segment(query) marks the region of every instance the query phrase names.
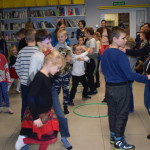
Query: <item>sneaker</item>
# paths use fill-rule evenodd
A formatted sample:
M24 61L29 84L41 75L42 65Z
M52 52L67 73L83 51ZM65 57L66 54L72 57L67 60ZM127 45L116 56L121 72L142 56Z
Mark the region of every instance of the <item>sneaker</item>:
M16 93L19 94L22 92L20 90L16 90Z
M91 97L87 95L83 96L82 95L83 100L91 99Z
M110 139L110 144L114 144L115 140L114 136L111 136Z
M87 95L93 95L97 94L97 90L93 91L91 91L87 92Z
M69 114L69 111L67 106L64 106L64 114Z
M23 140L23 139L27 137L23 136L19 135L19 136L15 145L16 150L22 150L20 149L26 145Z
M104 103L107 103L106 98L105 98L100 102Z
M70 106L74 106L75 105L74 102L69 102L68 105Z
M147 135L147 139L150 139L150 135Z
M64 146L67 150L71 150L72 148L72 147L68 140L66 139L68 138L62 137L61 140L64 145Z
M133 145L127 144L124 138L125 137L120 137L116 138L115 136L114 149L115 150L134 150L135 148L135 146Z
M4 113L14 114L14 112L11 108L7 108L6 112Z

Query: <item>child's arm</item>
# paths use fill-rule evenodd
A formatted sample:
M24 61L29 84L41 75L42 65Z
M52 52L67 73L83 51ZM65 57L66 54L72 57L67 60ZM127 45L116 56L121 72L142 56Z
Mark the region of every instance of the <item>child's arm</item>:
M20 79L21 75L21 63L20 56L21 50L17 56L16 63L15 64L15 68L16 72Z

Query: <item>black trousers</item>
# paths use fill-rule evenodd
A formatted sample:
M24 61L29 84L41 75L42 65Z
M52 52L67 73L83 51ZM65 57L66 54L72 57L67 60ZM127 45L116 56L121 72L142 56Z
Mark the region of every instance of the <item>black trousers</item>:
M95 61L94 59L90 58L90 63L86 63L86 76L88 81L88 85L90 89L90 91L95 91L96 89L94 78L94 71L96 66Z
M130 103L130 90L129 85L130 84L126 83L122 85L108 85L106 82L106 98L108 105L108 109L109 123L110 131L115 133L117 137L121 137L124 136L125 128L127 123L129 111Z
M87 80L85 75L80 76L76 76L72 75L72 87L70 93L70 101L72 102L75 96L79 82L81 82L82 86L83 84L83 89L82 96L86 96L87 94L88 87Z

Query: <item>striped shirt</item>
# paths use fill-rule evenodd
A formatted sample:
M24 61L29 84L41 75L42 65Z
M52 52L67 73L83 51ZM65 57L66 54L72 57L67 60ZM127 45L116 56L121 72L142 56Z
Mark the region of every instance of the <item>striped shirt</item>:
M21 84L24 85L28 86L29 74L30 61L31 57L38 49L37 47L25 46L27 47L25 47L19 51L19 53L16 60L15 67L17 73L20 79Z

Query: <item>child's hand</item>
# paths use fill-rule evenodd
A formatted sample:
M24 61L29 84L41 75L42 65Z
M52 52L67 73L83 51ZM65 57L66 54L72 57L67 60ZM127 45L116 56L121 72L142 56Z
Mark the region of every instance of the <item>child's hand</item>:
M77 58L78 61L84 61L84 58L82 57Z
M149 81L150 79L150 75L147 75L148 79Z
M71 62L72 60L72 59L68 54L66 57L66 62Z
M39 128L43 126L43 124L40 118L38 119L33 121L33 123L36 127L40 127Z

